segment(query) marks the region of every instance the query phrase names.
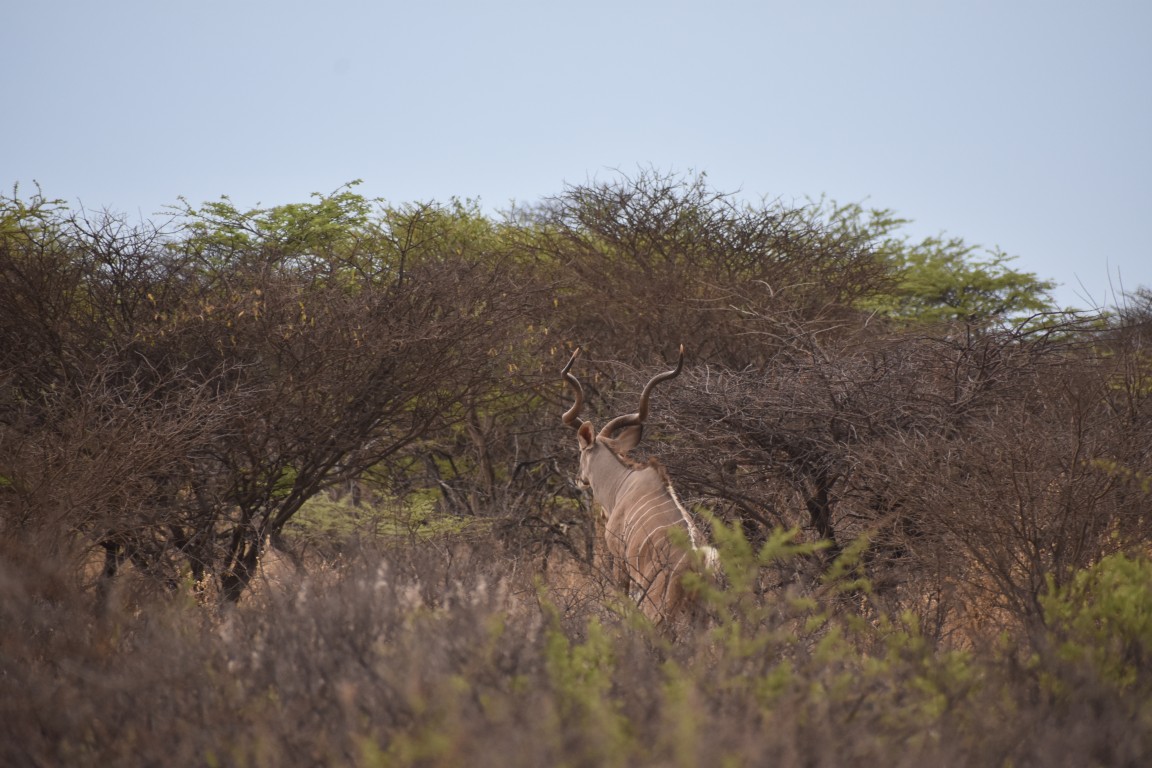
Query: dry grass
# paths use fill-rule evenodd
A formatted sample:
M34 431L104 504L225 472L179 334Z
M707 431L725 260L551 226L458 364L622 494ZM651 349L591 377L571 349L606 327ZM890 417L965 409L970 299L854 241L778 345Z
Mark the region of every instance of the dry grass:
M1063 667L1055 660L1020 663L1018 639L985 654L940 650L904 619L859 611L867 596L838 599L826 588L823 607L794 588L763 596L716 593L709 624L681 628L675 642L620 606L596 572L556 557L542 585L536 570L492 543L414 541L382 550L364 542L340 563L310 563L304 575L283 564L266 567L266 581L240 604L222 611L184 596L127 598L100 614L89 592L64 572L40 571L5 557L0 575L4 631L0 647L0 763L11 765L697 765L701 764L830 766L858 763L896 765L1134 765L1152 742L1146 672L1133 688L1103 681L1088 667Z

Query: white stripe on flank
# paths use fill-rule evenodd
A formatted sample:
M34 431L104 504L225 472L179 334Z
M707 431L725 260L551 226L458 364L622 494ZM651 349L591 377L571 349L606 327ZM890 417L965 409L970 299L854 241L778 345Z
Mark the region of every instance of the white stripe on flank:
M675 490L670 484L666 484L665 488L679 511L688 528L689 538L694 549L700 548L700 536L688 512L680 500Z

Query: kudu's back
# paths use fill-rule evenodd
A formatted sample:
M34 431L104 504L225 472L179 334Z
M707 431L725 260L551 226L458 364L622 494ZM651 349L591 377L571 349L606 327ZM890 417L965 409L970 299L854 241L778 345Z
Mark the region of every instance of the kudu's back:
M582 386L570 370L580 350L576 350L561 373L574 391L575 403L562 417L563 422L577 431L580 453L581 481L591 487L594 499L605 517L605 543L615 562L614 578L651 620L658 623L672 619L683 608L684 594L681 578L693 563L692 551L700 548L699 535L661 469L654 464L640 465L628 458L627 453L639 443L651 393L657 384L677 376L684 365L682 345L676 368L653 377L643 389L638 412L614 418L597 434L590 423L578 418L584 401Z

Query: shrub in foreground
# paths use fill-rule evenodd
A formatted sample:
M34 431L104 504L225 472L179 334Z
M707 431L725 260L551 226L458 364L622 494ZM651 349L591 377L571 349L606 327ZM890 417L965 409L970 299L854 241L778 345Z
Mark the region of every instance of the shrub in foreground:
M890 616L870 606L868 582L847 577L810 588L756 595L750 573L803 552L781 533L757 551L732 534L724 543L728 589L700 588L711 619L678 629L675 641L628 608L591 600L556 607L548 586L510 577L507 561L491 547L471 548L440 540L363 553L340 568L316 571L286 591L269 591L220 615L189 601L167 601L99 617L79 593L45 591L37 576L6 567L0 577L3 635L0 659L0 762L7 764L195 765L822 765L1131 765L1152 746L1146 611L1151 592L1147 564L1116 555L1049 600L1050 627L1036 637L1035 652L1009 637L997 649L944 651L933 646L910 615Z

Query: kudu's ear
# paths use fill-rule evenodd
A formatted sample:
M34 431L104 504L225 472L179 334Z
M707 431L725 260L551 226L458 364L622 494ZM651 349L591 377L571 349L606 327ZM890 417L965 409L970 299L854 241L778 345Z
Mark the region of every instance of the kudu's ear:
M578 437L579 445L581 450L585 449L593 443L595 439L595 433L590 421L584 421L578 429Z
M636 447L640 442L643 432L643 425L637 424L620 429L616 436L609 441L611 445L617 453L625 453Z

